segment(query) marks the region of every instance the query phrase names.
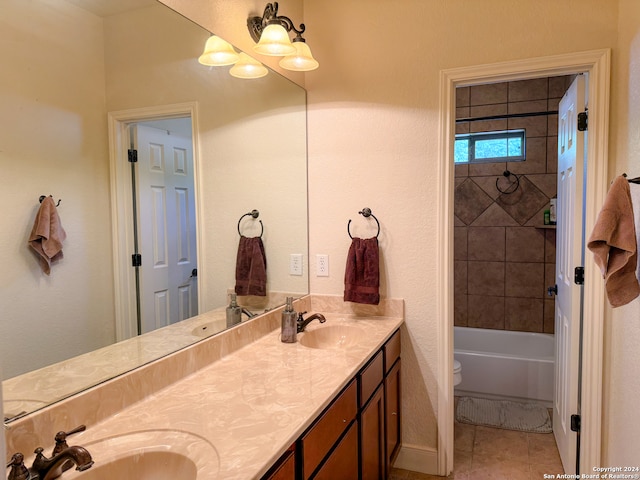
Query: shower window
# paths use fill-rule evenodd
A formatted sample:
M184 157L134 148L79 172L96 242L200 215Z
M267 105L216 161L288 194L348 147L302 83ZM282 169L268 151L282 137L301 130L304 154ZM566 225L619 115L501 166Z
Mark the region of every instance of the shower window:
M455 163L479 163L490 162L521 161L525 161L525 142L526 134L524 129L511 130L464 134L457 134L455 139L454 154L454 159Z

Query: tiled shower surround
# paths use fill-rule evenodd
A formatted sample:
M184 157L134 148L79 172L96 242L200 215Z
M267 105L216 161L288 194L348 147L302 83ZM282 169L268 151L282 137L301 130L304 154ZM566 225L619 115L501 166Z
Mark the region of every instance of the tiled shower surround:
M547 296L547 287L554 284L556 231L551 228L544 228L544 210L549 209L549 200L557 194L557 114L457 123L457 134L514 129L526 129L526 160L522 162L506 162L455 166L455 325L472 327L548 333L554 333L554 299ZM566 76L458 88L456 98L457 118L474 118L510 114L554 111L573 78ZM503 175L506 169L520 177L519 189L510 194L501 194L496 187L496 180L504 191L510 183Z

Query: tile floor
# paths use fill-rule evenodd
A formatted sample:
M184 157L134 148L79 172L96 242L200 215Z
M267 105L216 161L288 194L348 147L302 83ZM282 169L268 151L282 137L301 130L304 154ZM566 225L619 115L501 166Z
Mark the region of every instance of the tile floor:
M543 479L545 473L552 474L564 473L553 434L537 434L464 424L455 422L454 456L454 471L447 479L464 480L536 480ZM442 480L443 477L428 475L397 469L392 469L389 480Z

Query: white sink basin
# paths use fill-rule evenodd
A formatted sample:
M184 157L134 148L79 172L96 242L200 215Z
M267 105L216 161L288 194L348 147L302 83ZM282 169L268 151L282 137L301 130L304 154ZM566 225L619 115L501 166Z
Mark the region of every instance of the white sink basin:
M82 473L82 480L112 480L116 479L165 480L197 480L197 466L192 460L181 454L168 451L156 451L152 450L126 456L100 465L96 465Z
M82 441L83 434L76 436L73 443L84 446L91 454L95 464L91 468L83 472L78 472L74 469L69 470L61 477L66 480L105 480L124 479L147 480L214 480L218 478L219 464L219 454L211 443L202 437L185 431L169 429L159 429L125 433L91 441Z
M299 343L309 348L326 349L345 349L357 344L359 339L364 334L364 330L358 327L347 325L337 325L333 325L321 326L309 331L304 332L299 338Z

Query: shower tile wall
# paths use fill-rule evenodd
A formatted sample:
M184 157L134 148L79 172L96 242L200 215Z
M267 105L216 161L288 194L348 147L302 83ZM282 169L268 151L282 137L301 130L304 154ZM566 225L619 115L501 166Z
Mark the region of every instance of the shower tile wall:
M526 132L526 161L475 164L455 166L455 289L455 325L483 328L554 333L554 299L547 297L547 287L554 284L556 230L543 227L544 210L548 209L550 198L556 195L557 149L557 115L550 115L456 123L457 133L469 133L524 128ZM518 113L556 111L561 98L573 79L566 76L458 88L456 98L457 118L471 118ZM501 194L496 187L496 179L504 190L508 184L502 173L506 170L521 176L519 189L511 194Z

